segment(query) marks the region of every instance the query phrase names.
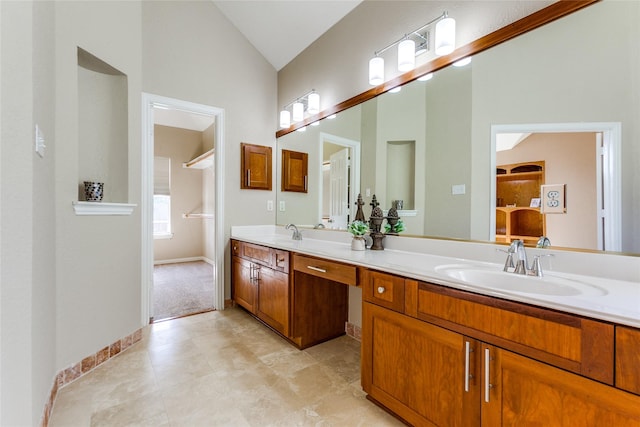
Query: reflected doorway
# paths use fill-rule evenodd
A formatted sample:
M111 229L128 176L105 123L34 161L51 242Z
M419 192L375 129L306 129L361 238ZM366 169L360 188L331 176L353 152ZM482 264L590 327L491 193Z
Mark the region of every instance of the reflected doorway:
M551 240L552 246L617 251L621 251L621 210L620 165L621 127L619 123L562 123L552 124L492 125L492 205L491 240L500 242L504 212L518 211L518 207L544 207L545 200L538 190L536 198L527 196L527 200L503 200L505 196L497 191L497 171L502 164L514 165L540 162L544 164L544 185L561 185L565 189L564 210L541 214L546 236ZM520 182L514 175L513 187L517 187ZM577 228L581 233L566 232Z
M320 208L319 216L323 225L330 229L345 229L352 220L355 214L355 201L360 190L360 142L321 132L320 137L320 157L322 161L322 171L319 184Z

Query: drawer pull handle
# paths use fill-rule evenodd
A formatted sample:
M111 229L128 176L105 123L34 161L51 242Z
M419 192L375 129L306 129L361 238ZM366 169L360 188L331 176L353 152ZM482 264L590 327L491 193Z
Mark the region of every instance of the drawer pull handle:
M490 377L489 379L490 373L490 349L486 348L485 351L485 397L484 399L486 403L489 403L490 399L490 388L492 388L492 384L490 382Z
M308 270L309 269L323 273L327 273L327 270L319 267L311 266L307 266Z
M377 291L379 294L383 294L386 290L386 288L381 286L377 288Z
M465 392L469 392L470 369L470 354L472 350L470 346L470 342L466 340L465 345L465 377L464 386Z

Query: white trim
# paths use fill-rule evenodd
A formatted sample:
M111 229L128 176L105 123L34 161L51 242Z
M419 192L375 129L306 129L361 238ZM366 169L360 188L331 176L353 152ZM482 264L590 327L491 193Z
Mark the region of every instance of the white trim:
M350 187L350 193L349 197L351 202L349 207L350 217L352 221L356 211L355 204L357 196L360 192L360 177L361 155L361 142L341 137L320 131L319 138L319 159L323 161L323 145L325 141L334 144L354 149L353 150L353 157L350 162L351 171L350 176L352 181ZM322 203L323 197L323 174L320 173L318 184L319 191L318 196L319 206L318 219L317 223L322 223L323 211Z
M602 170L604 198L604 208L607 219L604 226L604 249L608 251L622 251L622 228L621 161L621 150L622 126L620 122L578 122L576 123L554 123L495 125L491 125L491 188L490 201L491 205L490 216L490 241L495 241L496 181L496 133L549 133L572 132L601 132L603 136L603 145L605 153Z
M141 210L142 232L141 287L142 300L141 319L143 325L147 325L153 314L152 310L153 276L153 231L152 227L153 201L153 187L154 107L169 108L204 115L215 116L215 142L216 146L215 165L215 237L214 288L213 305L216 310L224 310L224 304L224 187L223 183L225 143L224 134L224 109L170 98L143 92L142 97L142 194Z
M134 204L114 203L74 201L72 204L76 215L131 215L134 209L138 205Z

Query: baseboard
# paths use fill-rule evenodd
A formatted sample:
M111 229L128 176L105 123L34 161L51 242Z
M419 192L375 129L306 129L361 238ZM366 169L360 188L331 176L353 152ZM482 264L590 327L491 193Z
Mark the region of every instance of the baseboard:
M190 262L201 261L205 262L211 265L215 265L214 261L206 257L202 256L197 257L179 258L174 259L162 260L154 260L154 265L170 264Z
M357 340L357 341L361 341L361 327L352 323L346 321L345 325L345 329L346 335L351 337Z
M49 398L45 405L40 425L42 427L47 427L56 398L59 389L83 376L91 371L104 362L120 354L125 350L142 339L142 328L137 330L133 333L107 346L95 353L85 358L81 361L58 372L54 378L50 393Z

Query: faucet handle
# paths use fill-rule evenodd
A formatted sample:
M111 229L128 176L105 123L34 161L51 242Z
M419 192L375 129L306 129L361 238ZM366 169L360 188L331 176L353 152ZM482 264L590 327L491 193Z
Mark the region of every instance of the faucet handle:
M543 255L538 255L534 256L534 258L531 269L531 275L539 277L543 277L543 273L540 258L545 257L552 257L555 255L551 254L541 254Z

